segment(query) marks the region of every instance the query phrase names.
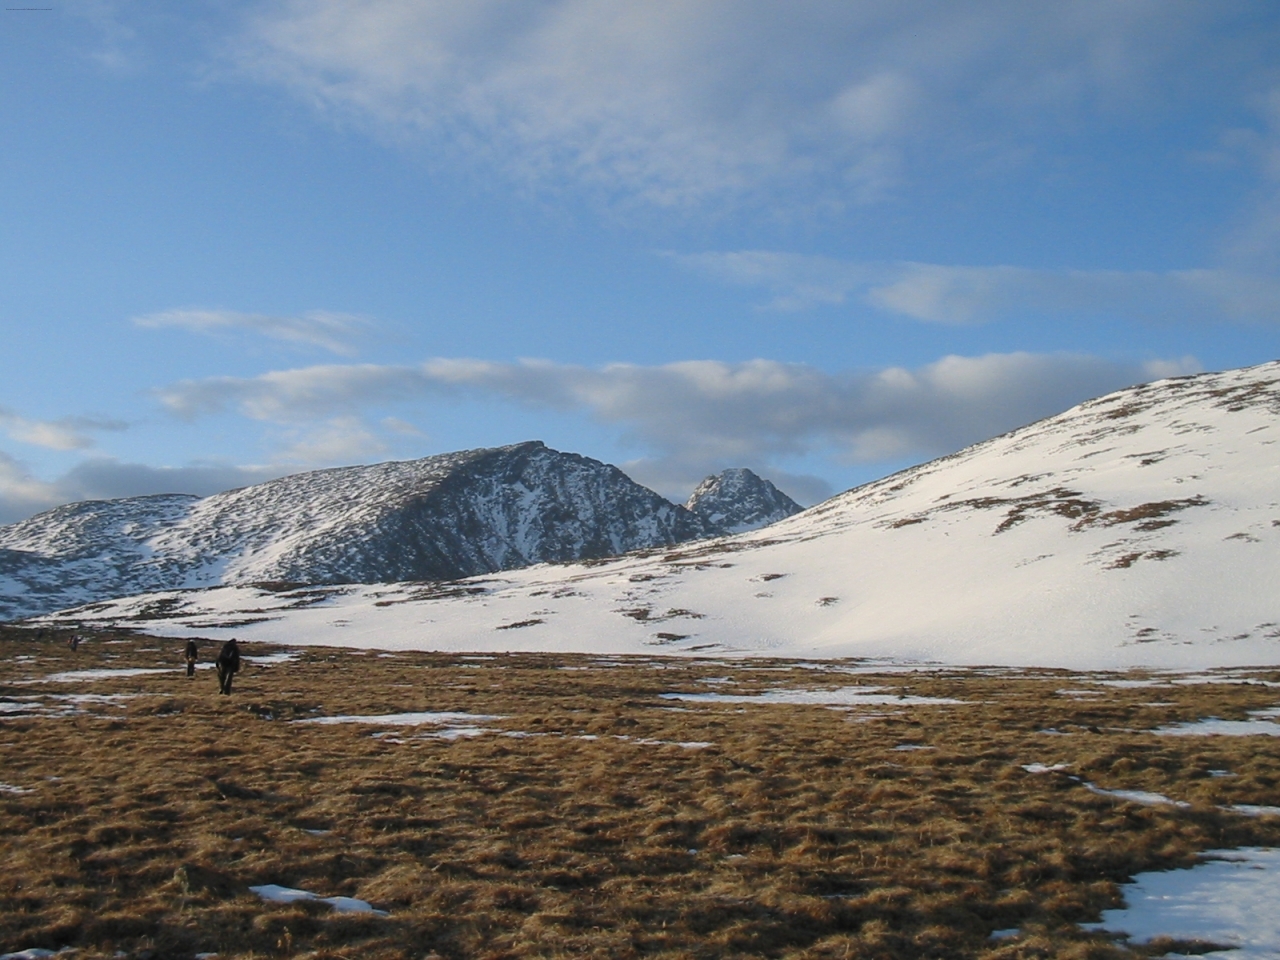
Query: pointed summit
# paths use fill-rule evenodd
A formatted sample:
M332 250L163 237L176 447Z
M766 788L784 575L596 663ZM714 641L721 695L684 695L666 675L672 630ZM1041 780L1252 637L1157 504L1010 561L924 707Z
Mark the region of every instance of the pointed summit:
M794 515L803 509L773 484L746 468L734 468L708 477L699 484L685 505L686 509L701 517L707 524L721 534L738 533L759 528Z

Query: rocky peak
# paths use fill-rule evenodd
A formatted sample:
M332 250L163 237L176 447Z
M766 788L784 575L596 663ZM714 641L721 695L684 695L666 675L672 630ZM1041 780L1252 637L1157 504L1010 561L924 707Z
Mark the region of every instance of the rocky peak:
M746 468L734 468L708 477L699 484L685 505L686 509L700 517L711 527L723 534L737 533L762 527L798 513L803 509L773 484Z
M605 558L641 548L663 547L721 532L696 515L627 478L617 467L531 441L503 447L446 453L417 460L312 471L206 497L156 496L68 504L0 529L0 617L22 616L145 591L258 582L339 583L450 579L547 562Z

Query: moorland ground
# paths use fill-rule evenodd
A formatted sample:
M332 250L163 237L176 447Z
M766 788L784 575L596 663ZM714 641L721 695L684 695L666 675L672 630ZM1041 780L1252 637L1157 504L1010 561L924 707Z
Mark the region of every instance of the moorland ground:
M1280 817L1242 817L1224 805L1277 803L1280 737L1156 737L1153 727L1210 716L1234 719L1280 703L1280 670L1234 671L1255 681L1142 685L1106 685L1102 674L993 670L847 673L850 664L532 655L485 657L294 648L294 658L247 663L230 698L217 695L212 670L182 675L182 641L105 632L71 652L61 635L5 628L0 642L0 951L75 948L74 957L522 958L526 957L1089 958L1204 950L1195 944L1138 946L1077 926L1122 903L1119 885L1140 871L1189 866L1204 849L1280 843ZM889 701L835 705L665 699L662 694L827 689L879 685ZM364 899L387 915L335 912L326 902L266 903L248 889L265 883ZM300 720L447 710L488 718L414 726ZM1090 790L1154 791L1187 804L1142 804ZM163 671L55 676L95 669ZM1020 936L992 940L991 932L1014 928Z

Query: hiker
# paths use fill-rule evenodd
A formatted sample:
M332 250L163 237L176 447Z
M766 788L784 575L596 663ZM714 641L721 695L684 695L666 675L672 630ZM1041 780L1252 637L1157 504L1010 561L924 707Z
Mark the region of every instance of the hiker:
M198 659L198 645L194 639L189 639L186 645L185 652L185 656L187 667L187 677L191 679L194 675L195 665Z
M73 633L68 642L69 649L73 652L77 651L78 647L82 640L80 633Z
M236 638L233 637L226 642L221 649L215 662L221 694L230 695L233 677L239 671L241 659Z

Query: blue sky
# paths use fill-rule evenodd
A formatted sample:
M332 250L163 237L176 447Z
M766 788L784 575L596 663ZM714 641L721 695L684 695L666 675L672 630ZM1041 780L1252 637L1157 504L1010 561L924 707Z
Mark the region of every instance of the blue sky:
M171 491L206 493L300 470L533 439L619 464L638 480L679 499L704 475L729 466L752 466L804 503L1025 423L1102 392L1160 376L1253 364L1280 357L1280 12L1273 4L1147 2L989 3L533 0L310 0L168 4L49 0L50 9L0 13L0 326L0 520L13 520L67 500Z

